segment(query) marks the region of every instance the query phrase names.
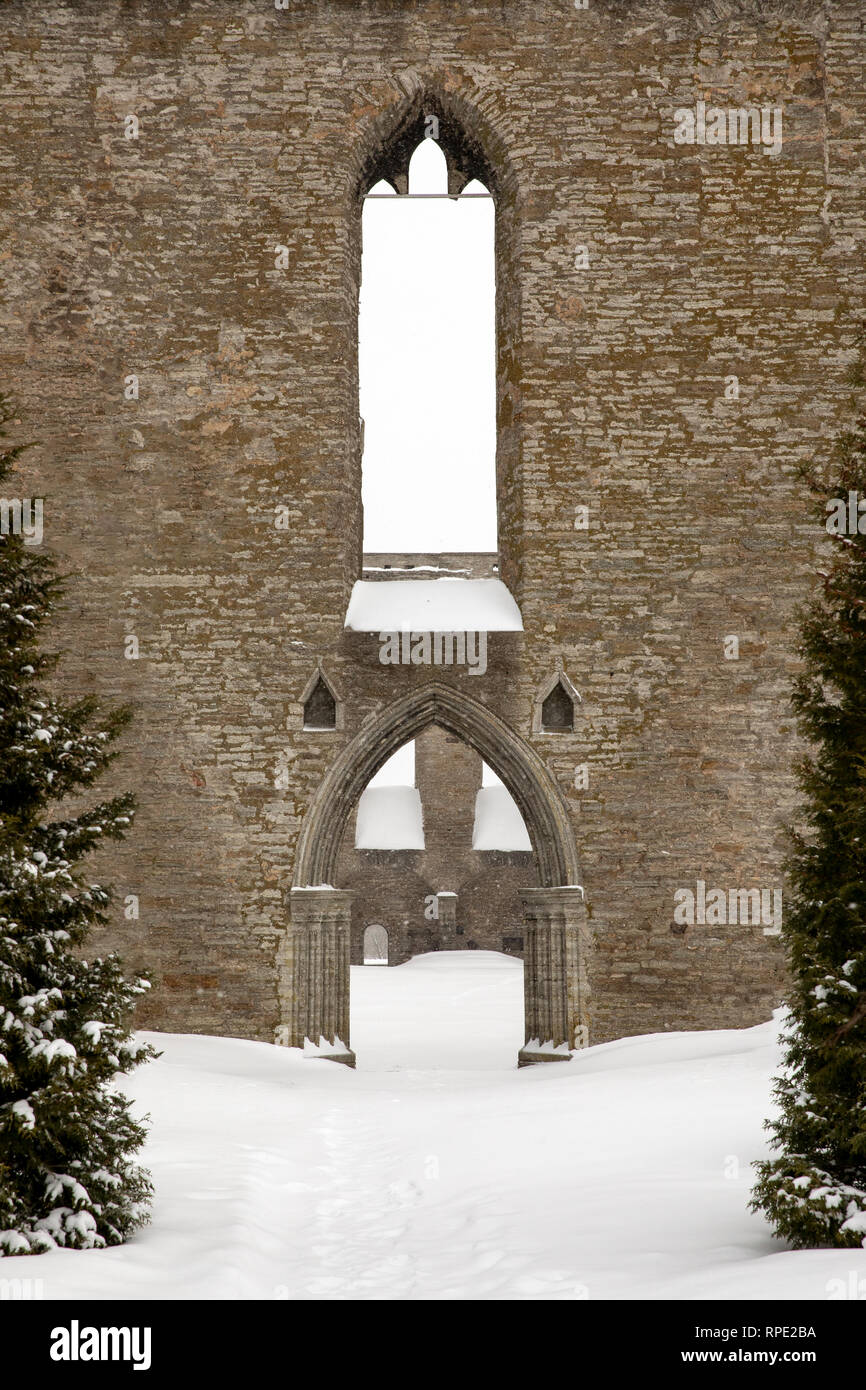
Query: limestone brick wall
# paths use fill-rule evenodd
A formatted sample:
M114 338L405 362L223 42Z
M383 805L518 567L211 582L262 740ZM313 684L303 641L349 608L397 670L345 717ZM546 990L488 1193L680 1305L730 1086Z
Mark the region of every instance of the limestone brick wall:
M489 161L497 199L500 570L522 609L525 633L491 635L484 679L455 670L446 679L483 702L541 754L568 800L594 934L593 1038L680 1027L741 1026L766 1018L781 989L778 943L753 926L671 928L677 887L775 887L781 882L782 826L792 813L795 737L785 700L794 668L794 609L808 592L816 539L795 472L849 419L845 373L866 296L866 44L864 0L633 0L513 0L322 0L278 10L265 0L7 0L1 8L0 385L19 402L20 436L41 441L20 463L21 494L46 497L46 540L70 575L61 679L67 690L134 702L137 716L112 779L138 793L141 809L133 835L101 863L121 901L100 940L155 976L142 1024L270 1039L278 1020L276 962L298 835L317 785L360 726L431 673L379 665L375 638L342 631L347 598L362 569L356 334L362 181L407 111L432 102ZM675 144L675 112L698 102L782 108L782 149ZM560 662L583 698L573 734L533 734L533 698ZM320 660L343 702L343 726L334 732L303 731L300 697Z

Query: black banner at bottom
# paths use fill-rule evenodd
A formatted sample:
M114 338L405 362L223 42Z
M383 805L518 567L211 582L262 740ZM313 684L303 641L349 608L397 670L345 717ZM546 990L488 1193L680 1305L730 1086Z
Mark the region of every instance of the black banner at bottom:
M215 1375L222 1382L235 1373L271 1367L290 1377L329 1357L328 1379L346 1362L366 1356L354 1371L367 1377L372 1354L378 1360L393 1348L384 1333L399 1330L367 1301L235 1302L29 1301L25 1298L0 1301L0 1361L3 1383L48 1385L130 1375L136 1378ZM805 1366L823 1377L851 1366L852 1348L863 1334L863 1309L858 1302L593 1302L582 1300L523 1301L503 1326L501 1305L492 1301L472 1302L470 1316L476 1356L458 1350L441 1320L433 1334L426 1308L413 1318L413 1300L400 1301L399 1338L403 1375L421 1366L426 1374L455 1375L457 1364L475 1363L488 1379L505 1356L509 1375L519 1373L511 1358L530 1351L536 1360L544 1344L524 1342L528 1324L550 1320L546 1357L563 1372L616 1371L759 1367L774 1370ZM449 1317L459 1323L460 1311L451 1308Z

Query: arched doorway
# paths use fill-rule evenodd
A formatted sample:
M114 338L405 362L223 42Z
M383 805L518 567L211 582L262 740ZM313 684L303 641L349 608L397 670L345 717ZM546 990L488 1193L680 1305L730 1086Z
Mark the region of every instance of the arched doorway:
M288 896L290 920L281 963L280 998L289 1045L322 1044L322 1055L354 1064L349 1042L349 930L351 893L333 887L338 852L348 818L367 783L400 746L433 723L453 733L474 748L508 788L526 823L533 849L539 886L523 890L525 950L525 1039L518 1063L568 1059L572 1048L585 1045L589 1038L588 931L577 857L568 812L561 791L540 756L481 702L439 682L430 682L399 700L363 727L338 756L314 796L297 845L294 883Z
M371 924L364 930L364 948L363 953L365 965L382 966L387 966L388 962L389 942L387 929L383 926L378 924Z

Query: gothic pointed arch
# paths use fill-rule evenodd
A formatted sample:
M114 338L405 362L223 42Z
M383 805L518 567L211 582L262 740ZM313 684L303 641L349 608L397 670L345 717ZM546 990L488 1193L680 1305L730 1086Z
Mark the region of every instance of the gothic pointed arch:
M398 748L429 725L436 724L467 742L504 782L522 814L532 842L540 885L550 888L580 884L579 866L567 808L559 788L540 756L482 702L436 681L403 697L366 724L338 756L316 792L304 823L296 852L294 888L301 889L332 883L341 839L350 813L371 777Z
M392 99L378 103L378 111L365 102L361 109L364 115L357 123L360 139L353 152L351 173L352 195L360 201L375 183L383 178L400 192L407 192L408 161L422 139L432 131L444 153L449 173L449 193L458 194L472 178L478 178L505 206L517 196L517 177L511 153L518 143L517 132L511 130L507 109L492 106L490 91L477 88L468 76L443 69L423 74L413 69L395 75L391 80Z
M457 196L472 179L479 179L495 196L502 186L503 174L509 165L490 155L482 128L484 124L471 102L460 94L435 82L419 82L384 118L376 142L368 150L361 166L357 191L362 198L379 180L386 180L399 195L408 192L408 166L413 153L425 138L434 138L444 154L448 173L448 193Z

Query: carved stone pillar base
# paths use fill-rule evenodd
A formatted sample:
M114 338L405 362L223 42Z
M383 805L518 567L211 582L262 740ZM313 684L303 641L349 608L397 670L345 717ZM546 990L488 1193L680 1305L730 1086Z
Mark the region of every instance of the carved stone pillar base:
M536 1050L529 1043L518 1051L518 1068L544 1062L571 1061L571 1052L567 1050L561 1052L551 1051L547 1052Z
M348 1066L353 1069L356 1064L356 1055L352 1049L346 1048L345 1050L337 1052L328 1052L306 1053L305 1058L309 1060L326 1060L343 1064Z
M354 1068L355 1056L349 1045L349 1000L351 892L324 888L293 888L288 895L289 921L285 941L279 987L281 1022L278 1037L284 1045L302 1048L308 1058L336 1061Z
M518 1067L544 1062L570 1060L572 1050L586 1046L589 1041L589 958L591 941L582 889L576 886L520 890L524 912L524 977L526 1040L518 1055Z

